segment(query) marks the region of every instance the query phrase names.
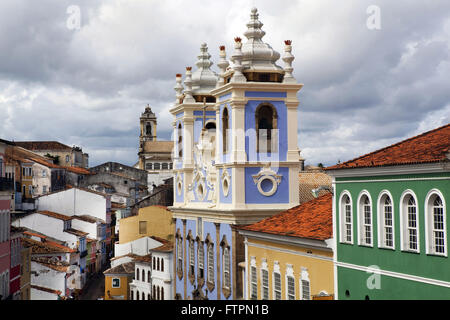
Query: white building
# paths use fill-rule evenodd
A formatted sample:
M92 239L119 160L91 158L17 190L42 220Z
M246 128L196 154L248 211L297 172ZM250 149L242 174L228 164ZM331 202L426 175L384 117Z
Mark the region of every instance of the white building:
M69 189L44 195L39 197L37 205L39 210L46 210L54 212L62 212L69 216L78 216L75 223L81 230L89 233L91 238L96 239L102 242L97 244L97 248L101 248L101 258L104 264L112 248L111 237L111 197L112 196L85 188L75 187ZM82 223L81 217L87 217L93 219L97 221L89 227L87 223ZM99 225L105 224L106 228L104 237L99 235Z
M69 216L49 211L39 211L19 218L12 222L15 227L24 227L58 240L63 242L64 245L79 252L76 257L76 260L69 270L74 273L74 281L67 286L72 289L81 289L85 285L86 277L85 271L86 265L86 255L87 251L86 246L86 239L87 233L72 228L72 222L73 218Z
M150 254L134 258L135 266L135 277L133 281L130 285L130 294L131 300L172 300L174 290L173 287L173 270L172 266L173 262L173 243L169 241L152 236L153 240L158 240L160 245L149 250Z

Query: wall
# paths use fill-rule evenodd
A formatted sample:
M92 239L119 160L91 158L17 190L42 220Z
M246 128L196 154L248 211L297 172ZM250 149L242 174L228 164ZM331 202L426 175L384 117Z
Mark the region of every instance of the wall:
M34 261L31 261L31 271L32 269L31 278L31 284L34 285L47 288L61 291L63 296L65 294L67 285L65 277L67 272L62 272L54 270ZM32 290L32 300L44 299L45 295L42 291Z
M109 296L115 296L119 299L128 300L129 289L129 285L132 281L133 275L105 275L105 300L114 300ZM120 287L118 288L113 288L112 285L112 279L114 278L119 278L120 280ZM123 296L123 298L118 298L121 296ZM109 295L108 293L109 290Z
M334 288L333 253L329 251L307 248L289 244L282 244L270 241L265 241L252 238L248 238L247 255L248 259L246 269L247 279L246 283L248 288L249 296L250 294L250 265L251 257L255 257L258 277L257 276L258 286L258 299L262 299L261 286L261 271L262 259L266 259L269 276L269 299L274 300L273 283L273 274L275 260L279 263L281 278L281 298L286 301L286 268L287 264L291 264L293 268L295 280L295 290L296 300L300 299L300 276L302 267L306 268L309 275L311 296L319 294L321 291L325 291L329 294L334 294Z
M339 226L339 198L344 190L349 190L353 205L353 244L340 243L340 229L336 228L337 259L339 263L345 263L365 267L375 265L382 270L400 273L409 276L416 276L450 282L450 258L426 254L425 239L425 199L428 192L432 189L438 189L442 192L446 204L447 220L446 235L450 235L450 225L448 217L448 206L450 202L450 186L449 173L417 174L393 176L386 176L351 178L337 178L335 202L336 212L336 226ZM403 192L408 189L412 190L417 197L416 201L418 210L419 253L405 252L401 250L400 225L400 198ZM432 295L429 286L417 281L403 281L389 277L383 277L382 290L384 299L423 298L439 297L444 291L450 296L448 289L444 290L439 286L434 286L435 291ZM378 197L382 190L387 190L392 194L394 225L394 241L395 249L378 249ZM372 215L373 247L362 246L357 244L357 201L361 190L368 190L372 200ZM360 272L353 270L345 270L339 268L338 277L339 299L344 298L341 291L351 290L351 298L357 299L367 294L367 287L365 282L352 283L354 277L362 279ZM387 289L392 288L401 283L403 290L398 289L390 291ZM381 297L381 291L373 292L370 297ZM391 181L378 181L382 179L394 179ZM447 237L447 251L449 249ZM345 180L354 182L341 182Z
M157 206L147 206L149 207L140 208L137 216L131 216L120 220L119 242L124 243L135 240L144 236L155 236L169 240L173 240L173 231L172 212L165 207ZM147 221L147 232L144 234L139 234L139 221Z

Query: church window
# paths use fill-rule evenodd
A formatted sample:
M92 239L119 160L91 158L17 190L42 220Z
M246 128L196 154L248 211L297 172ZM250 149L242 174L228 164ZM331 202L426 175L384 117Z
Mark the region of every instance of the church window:
M215 122L211 121L209 122L207 122L205 126L205 127L208 131L212 131L214 132L216 128L216 126Z
M177 244L177 271L180 281L183 275L183 241L182 237L178 235Z
M222 116L222 129L223 149L223 153L227 153L229 150L229 138L227 132L229 128L229 121L228 108L224 108Z
M199 278L198 282L202 282L200 281L204 279L204 245L202 241L199 241L198 244L198 278Z
M255 112L255 124L257 143L257 153L266 153L277 152L278 141L277 132L277 114L276 109L271 105L267 104L263 104L258 106Z
M179 158L182 158L183 156L183 147L182 142L183 144L182 137L182 129L181 122L178 126L178 154Z
M231 287L230 268L230 252L228 247L225 247L223 250L223 286L228 289Z
M146 125L146 135L152 136L152 127L150 122L147 122Z
M209 243L208 246L207 250L208 256L208 277L207 281L210 283L214 283L214 247L212 243Z

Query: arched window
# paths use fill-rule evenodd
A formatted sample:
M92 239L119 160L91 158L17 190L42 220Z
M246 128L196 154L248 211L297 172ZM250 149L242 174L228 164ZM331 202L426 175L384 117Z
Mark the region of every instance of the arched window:
M145 300L145 294L146 293L142 292L142 300Z
M158 256L157 261L157 269L159 272L160 268L160 260Z
M341 223L341 242L348 243L352 243L353 239L352 238L353 231L352 233L352 209L351 200L348 194L344 194L341 199L340 204L340 209L341 213L340 217Z
M401 215L402 219L402 231L403 245L402 249L407 251L411 251L418 252L419 250L418 220L417 204L414 196L410 193L406 193L403 197L401 203L401 207L402 211Z
M182 131L182 127L181 122L178 126L178 155L180 159L183 157L183 150Z
M151 300L151 295L149 293L147 296L147 300Z
M378 207L379 213L378 217L379 229L379 247L394 249L394 235L393 237L394 229L394 224L393 207L392 200L389 194L385 193L379 198Z
M308 272L306 270L302 270L301 272L300 283L300 288L301 300L310 300L310 281Z
M266 104L262 104L256 108L255 115L255 124L257 143L257 153L266 153L277 152L278 141L277 130L277 114L276 110L272 105Z
M425 206L426 210L426 218L427 240L427 253L431 254L442 255L446 255L447 251L446 240L446 219L445 208L442 196L437 191L433 190L428 194Z
M134 300L134 293L132 289L130 292L130 299L133 300Z
M161 300L164 300L164 287L161 287Z
M151 137L152 133L152 126L150 122L147 122L146 125L146 135L150 135Z
M198 244L197 248L198 260L198 278L199 278L198 282L201 282L204 278L204 246L202 241L199 241Z
M145 282L145 271L143 268L142 273L142 281Z
M152 290L153 293L152 293L154 301L156 298L156 287L154 284Z
M368 246L372 245L372 213L371 202L367 194L363 194L359 200L358 214L359 220L359 244L362 245L368 245Z
M139 268L137 268L136 273L136 280L139 280L139 275L140 271Z
M215 283L214 276L214 245L211 243L208 244L207 252L208 258L207 257L208 265L208 275L207 282L213 284Z
M157 286L157 300L160 300L160 288L161 287Z
M178 235L177 244L177 273L179 277L180 281L182 279L183 275L183 241L182 237Z
M195 257L194 244L194 240L191 238L189 241L189 275L190 277L194 277L195 273Z
M216 130L216 123L213 121L209 121L211 122L207 122L205 126L205 127L208 131L215 132Z
M165 259L161 258L161 272L164 272L164 260Z
M140 300L140 296L139 291L136 291L136 300Z
M147 282L150 283L151 281L151 274L150 269L147 273Z
M156 270L156 259L154 256L152 260L153 260L153 270Z
M225 107L222 114L222 129L223 149L223 153L227 153L229 150L229 138L228 134L229 124L229 119L228 108Z

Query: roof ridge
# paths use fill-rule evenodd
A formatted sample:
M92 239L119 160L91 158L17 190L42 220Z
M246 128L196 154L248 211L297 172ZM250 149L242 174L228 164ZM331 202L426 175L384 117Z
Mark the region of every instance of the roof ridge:
M351 159L339 164L337 164L324 168L324 170L331 170L328 168L331 168L337 166L344 166L349 163L357 160L362 159L371 155L381 152L390 148L393 148L401 144L403 144L415 139L417 139L421 137L435 132L443 129L446 127L450 126L450 123L447 123L447 124L437 128L421 133L409 138L400 141L382 148L376 150L369 153L367 153L358 157Z

